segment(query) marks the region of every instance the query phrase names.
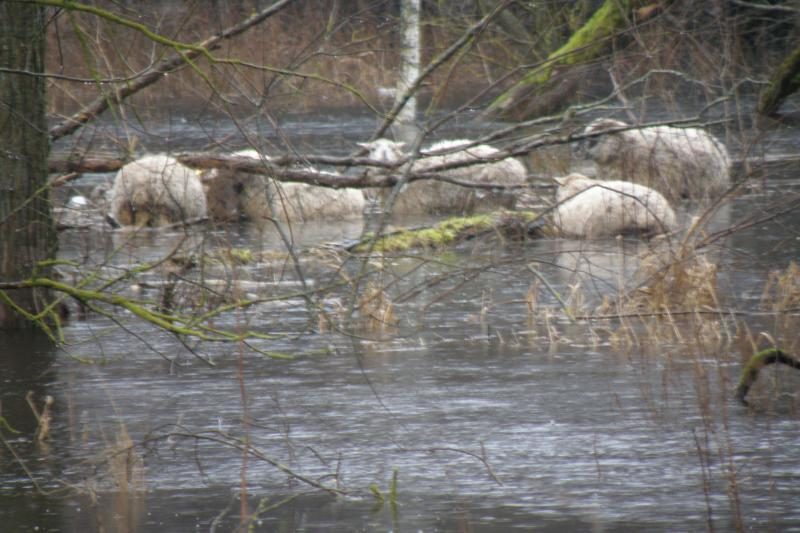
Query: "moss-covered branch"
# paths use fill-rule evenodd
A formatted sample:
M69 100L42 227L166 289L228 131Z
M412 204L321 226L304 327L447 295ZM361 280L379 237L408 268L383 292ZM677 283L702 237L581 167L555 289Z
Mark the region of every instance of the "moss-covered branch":
M133 298L112 291L112 286L150 270L164 261L139 265L110 280L102 280L98 273L92 273L73 285L41 275L36 268L29 278L17 281L0 283L0 301L13 308L17 307L13 297L14 292L23 289L45 289L59 296L54 303L37 312L20 312L28 322L38 324L56 343L63 342L57 305L65 298L73 298L86 309L114 319L116 312L124 310L162 330L179 336L209 342L245 342L250 339L275 339L272 335L250 331L229 331L208 325L216 318L223 314L246 309L266 302L308 296L305 289L264 298L247 299L227 298L205 312L186 314L175 312L165 305ZM429 227L402 230L378 237L366 236L359 243L339 250L345 255L349 252L363 253L368 251L400 253L422 248L441 248L455 245L466 240L496 236L502 239L518 240L552 234L551 224L540 215L529 212L500 212L464 217L453 217ZM256 260L256 254L227 250L222 253L207 253L201 258L182 258L169 253L172 262L194 265L204 262L234 261L241 262ZM220 286L219 280L207 279L199 283L186 279L185 283L195 285L197 290L220 296L214 288ZM258 260L287 260L284 254L269 251L270 258L258 254ZM349 281L345 280L338 284L329 285L325 290L336 290ZM46 265L65 264L76 267L72 262L52 261ZM314 257L315 248L306 250L307 256ZM166 282L165 287L170 287L172 282Z
M489 112L513 118L526 119L531 112L526 110L530 101L539 97L541 92L551 80L556 70L562 67L569 67L590 62L602 57L610 51L613 39L626 31L634 20L636 10L655 3L651 0L606 0L587 22L570 37L566 43L549 55L547 59L531 71L512 87L496 98L489 107ZM672 0L662 0L661 8ZM647 13L653 13L656 11L648 8Z
M501 212L467 217L452 217L432 226L414 229L404 229L377 237L368 236L348 250L359 253L370 250L378 252L398 252L407 251L417 248L436 248L453 245L471 239L492 234L496 234L509 238L523 238L534 235L538 236L548 233L548 228L539 215L528 212Z
M799 360L777 348L770 348L754 354L748 361L742 371L740 379L736 389L735 396L741 402L746 405L746 395L753 384L756 380L761 369L770 364L781 363L796 369L800 369L800 360Z
M775 71L771 77L769 85L761 92L757 109L758 113L765 115L775 115L786 98L795 92L800 88L800 45L781 64Z
M0 300L11 301L7 291L24 288L45 288L71 297L92 307L100 303L126 310L141 319L154 325L163 330L182 336L193 337L200 340L217 342L230 341L240 341L253 338L266 339L274 338L268 335L252 331L232 332L196 323L196 319L149 309L146 305L121 295L75 286L48 278L40 277L34 277L15 283L3 283L0 287ZM42 324L53 339L57 340L46 326L46 322L53 310L49 308L37 314L28 313L24 317L32 322ZM245 301L229 308L250 306L257 302Z

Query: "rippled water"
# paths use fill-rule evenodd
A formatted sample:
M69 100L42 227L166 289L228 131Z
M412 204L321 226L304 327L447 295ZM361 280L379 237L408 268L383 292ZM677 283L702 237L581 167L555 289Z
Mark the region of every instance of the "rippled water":
M6 443L0 455L0 517L15 530L135 530L140 531L229 530L238 523L240 483L247 479L250 512L264 504L256 525L266 530L666 530L735 529L790 530L800 524L800 461L797 456L798 416L793 395L773 408L744 408L731 395L741 367L738 348L745 331L781 333L771 317L758 314L725 317L724 352L705 345L648 342L622 349L612 339L617 321L567 321L551 291L538 285L538 311L529 312L528 292L535 280L530 264L564 297L579 280L589 309L634 275L643 243L543 240L518 243L469 242L452 250L387 261L384 282L398 278L388 289L400 324L384 332L319 333L302 299L263 304L218 320L217 327L248 328L277 336L252 345L292 359L272 358L232 344L185 345L126 314L115 324L96 314L68 323L64 350L54 350L38 336L2 334L6 356L0 359L2 414L20 434L3 433ZM719 286L724 307L757 312L766 274L800 256L800 218L796 213L737 232L709 252L720 264ZM178 233L136 235L128 242L122 233L69 232L62 235L62 257L102 262L116 249L113 264L126 265L158 258L184 237ZM712 227L723 228L800 188L796 173L746 191ZM127 434L140 448L122 470L134 476L142 460L144 493L119 493L105 458ZM36 424L24 399L26 391L55 397L52 440L43 447L30 443ZM280 245L273 236L239 226L191 240L264 250ZM359 223L298 228L297 243L339 241L359 235ZM244 465L239 439L296 473L347 493L338 498L304 484L268 462L251 456ZM263 264L251 276L276 282L274 290L292 292L292 269ZM374 484L387 495L394 470L397 474L397 506L380 505L368 488ZM347 291L338 290L322 299L322 308L334 314L349 303ZM319 288L336 279L336 271L310 269L308 282ZM768 380L791 392L797 383L788 371L773 371ZM689 320L677 322L688 340L695 334ZM328 131L314 124L305 126L325 139ZM143 294L158 298L158 289L144 289Z

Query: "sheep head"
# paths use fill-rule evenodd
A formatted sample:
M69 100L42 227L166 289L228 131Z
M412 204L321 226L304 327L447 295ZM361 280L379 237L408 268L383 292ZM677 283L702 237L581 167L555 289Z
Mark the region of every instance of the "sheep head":
M405 146L405 142L398 142L382 138L369 142L357 143L357 145L368 150L370 159L386 163L396 163L403 159L404 155L403 149Z
M582 174L576 173L572 173L562 177L555 177L554 180L559 187L557 191L556 198L557 202L562 202L571 197L593 186L598 182Z
M586 139L585 144L585 150L591 159L601 164L606 164L616 159L623 147L625 140L621 132L602 135ZM587 135L615 129L627 127L627 123L615 119L601 118L593 121L584 129L583 133Z

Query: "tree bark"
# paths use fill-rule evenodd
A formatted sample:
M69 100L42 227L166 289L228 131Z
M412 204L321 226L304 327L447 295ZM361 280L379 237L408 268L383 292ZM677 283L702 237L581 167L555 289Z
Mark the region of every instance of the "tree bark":
M769 85L761 92L757 110L760 114L769 116L777 114L780 107L786 98L795 92L800 88L800 45L781 64L773 74Z
M404 104L400 101L408 91L413 88L420 74L421 50L421 42L420 19L421 4L420 0L401 0L401 20L402 36L400 76L397 85L397 96L396 103L402 106L398 114L398 119L394 126L396 140L404 142L410 146L421 132L416 122L417 108L417 97L414 93Z
M659 4L653 0L606 0L602 5L583 26L574 33L565 44L550 54L546 60L513 86L495 99L490 105L488 112L508 118L520 120L531 118L541 113L562 107L576 92L576 84L580 83L580 74L569 73L575 66L588 63L604 56L611 50L614 39L626 30L637 17L637 13L641 13L640 17L649 17L658 11L653 4L662 8L672 0L662 0ZM557 80L555 74L567 71L564 77ZM547 107L536 101L543 98L547 103ZM551 88L551 82L557 82L555 86Z
M45 114L45 79L40 74L44 71L45 15L43 7L21 2L0 2L0 67L8 70L0 73L0 202L0 282L24 280L35 272L46 275L48 270L40 266L40 262L55 257L57 246L56 232L53 224L47 184L47 160L49 145ZM35 314L44 309L48 300L47 291L39 288L0 291L0 328L27 328L35 323L26 313Z

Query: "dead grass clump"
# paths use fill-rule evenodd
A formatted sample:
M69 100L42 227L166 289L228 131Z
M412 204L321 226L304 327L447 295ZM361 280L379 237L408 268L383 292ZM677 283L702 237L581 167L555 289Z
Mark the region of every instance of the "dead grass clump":
M783 312L800 309L800 268L793 260L783 271L775 270L770 273L764 288L761 299L761 304L764 309L770 310L776 312Z
M397 319L394 314L394 307L391 299L381 286L373 283L369 283L358 300L358 310L364 326L367 331L376 332L384 332L397 325Z
M647 251L641 259L637 277L642 280L635 289L622 293L616 300L606 299L594 313L599 316L618 314L622 319L610 338L611 345L619 350L671 344L691 346L694 351L700 350L706 353L717 353L730 343L732 336L727 319L718 314L719 304L717 278L718 266L704 255L696 253L690 243L684 242L676 253L665 245Z
M688 252L685 246L675 258L666 261L663 252L650 252L642 260L641 272L647 282L625 297L623 309L653 312L697 311L718 307L717 286L717 265L702 255Z
M95 519L100 531L138 531L145 511L145 494L146 490L144 461L124 424L120 423L117 432L111 439L107 439L106 445L99 458L95 475L86 479L84 489L90 506L96 510Z
M119 492L124 493L143 492L145 488L144 463L124 425L120 425L120 429L115 436L114 441L108 445L105 451L107 470L110 480L114 482Z

